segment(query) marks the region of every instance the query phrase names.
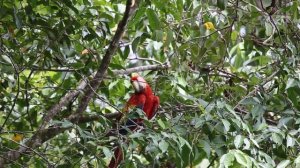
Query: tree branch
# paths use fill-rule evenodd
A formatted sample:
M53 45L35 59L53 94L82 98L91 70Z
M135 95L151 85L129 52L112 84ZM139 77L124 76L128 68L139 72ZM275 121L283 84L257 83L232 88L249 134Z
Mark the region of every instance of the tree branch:
M116 75L124 75L136 72L140 72L150 70L158 70L167 69L171 67L169 63L170 62L165 62L167 63L152 65L140 66L138 67L130 68L123 70L115 70L112 72Z
M27 154L35 151L34 149L40 146L45 142L50 139L63 132L72 128L73 128L73 125L68 126L66 127L62 127L58 125L56 125L45 129L40 130L39 129L38 134L34 134L34 136L29 140L25 142L25 144L20 146L19 150L13 150L8 152L0 157L0 168L1 168L6 164L15 160L19 158L22 154L26 152ZM93 115L91 116L78 116L75 118L73 118L73 122L76 121L76 123L83 123L100 120L102 116L98 115ZM112 113L104 114L103 117L110 119L116 118L121 113L115 112L117 113Z
M88 78L84 78L76 89L69 92L63 97L61 99L59 103L55 105L47 112L46 116L44 116L43 121L39 129L44 129L51 119L59 113L61 108L64 107L72 100L77 96L78 96L81 91L87 86ZM159 70L171 68L169 62L167 62L163 64L149 65L136 67L123 70L113 70L112 72L116 75L124 75L136 72L140 72L150 70Z
M130 0L128 0L126 6L126 10L124 14L123 18L119 24L118 23L118 28L104 56L100 66L97 71L95 76L93 78L89 84L88 81L90 81L86 78L83 79L80 83L76 90L68 92L63 98L61 98L60 102L52 107L43 119L43 121L39 129L44 129L51 119L59 113L61 108L64 107L76 97L79 95L80 91L84 90L83 91L83 97L81 100L77 110L74 115L78 115L78 113L82 113L86 108L90 100L93 96L95 92L98 88L103 78L106 74L107 69L111 59L115 52L118 46L119 40L120 42L121 37L125 30L125 28L130 17L136 9L137 7L137 3L135 3L133 7ZM85 86L90 86L88 87Z
M152 65L148 65L131 68L126 69L122 70L112 70L112 73L115 75L124 75L129 74L135 72L140 72L148 70L158 70L170 68L170 64L167 62L163 63L161 63ZM52 72L75 72L79 70L80 69L64 68L57 68L59 69L51 68L47 69L39 68L33 68L33 71L40 71L47 72L51 71ZM158 62L150 59L139 58L137 59L147 60L151 61Z
M118 25L118 27L114 36L103 58L99 68L95 76L91 81L90 83L90 87L86 87L82 98L80 101L78 108L75 113L71 115L71 118L76 116L84 111L88 105L89 101L91 100L94 95L95 92L98 88L104 77L107 70L112 57L117 49L119 45L118 45L120 40L122 36L125 31L125 28L131 15L134 13L137 7L136 1L135 4L133 0L127 0L125 13L121 21Z
M46 116L43 117L43 120L41 125L34 135L27 141L26 141L24 146L22 146L17 150L9 151L3 154L0 158L0 168L5 166L3 165L11 162L20 158L21 154L25 153L29 147L33 149L41 145L44 141L54 137L58 133L50 132L54 134L48 134L44 133L45 129L44 129L51 119L61 111L61 108L65 106L75 98L80 92L80 91L84 89L84 95L79 104L77 111L72 116L75 120L80 121L75 117L82 113L86 108L89 102L98 88L103 79L108 68L108 66L118 46L118 44L122 36L125 31L125 28L131 15L134 13L137 8L138 3L131 0L127 0L125 12L121 21L119 22L118 27L112 40L103 58L99 68L95 76L92 80L89 85L91 87L86 87L87 85L86 80L82 80L82 81L77 88L77 90L68 92L61 100L48 111ZM59 133L64 130L59 129Z
M34 134L28 141L27 140L23 146L22 144L18 150L12 150L0 156L0 168L3 168L4 164L6 164L18 159L21 155L21 154L25 153L34 152L34 149L42 145L43 143L61 133L74 127L72 125L65 127L64 127L57 125L45 129L39 130L38 133ZM98 115L94 115L90 116L77 116L70 122L83 123L100 120L102 116ZM116 113L112 113L104 114L103 117L110 119L116 118L121 113L117 112Z

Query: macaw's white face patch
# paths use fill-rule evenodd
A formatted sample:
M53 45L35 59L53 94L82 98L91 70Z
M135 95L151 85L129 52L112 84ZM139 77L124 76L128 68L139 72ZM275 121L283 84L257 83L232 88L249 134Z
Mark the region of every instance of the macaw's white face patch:
M145 80L140 81L137 79L138 80L133 80L132 83L133 87L135 91L135 92L140 93L141 92L145 89L146 85L147 84L143 81Z

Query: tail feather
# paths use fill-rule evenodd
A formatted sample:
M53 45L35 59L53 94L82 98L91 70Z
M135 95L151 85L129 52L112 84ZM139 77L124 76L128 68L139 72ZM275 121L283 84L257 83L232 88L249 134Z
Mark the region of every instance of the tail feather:
M108 168L117 168L119 164L120 164L123 159L123 155L122 148L119 146L118 145L114 152L114 158L113 156L109 164Z

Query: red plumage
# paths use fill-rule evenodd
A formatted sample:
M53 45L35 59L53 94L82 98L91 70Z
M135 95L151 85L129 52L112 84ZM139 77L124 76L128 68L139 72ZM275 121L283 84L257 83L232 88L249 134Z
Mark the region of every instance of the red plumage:
M128 108L131 107L137 107L142 108L146 115L149 120L153 118L156 113L157 109L159 105L159 97L154 95L152 90L150 86L142 77L138 76L133 76L131 79L131 81L135 89L135 92L128 101L126 107L125 106L125 111L128 112ZM137 86L132 82L136 82L138 83Z
M131 82L134 88L135 92L130 98L127 102L123 112L127 113L131 107L136 107L142 109L149 120L153 118L155 115L159 105L159 97L154 95L150 86L144 79L136 74L131 77ZM123 159L123 154L122 150L120 146L117 146L117 147L114 152L114 156L111 160L108 167L111 168L117 168L120 163ZM142 125L143 119L139 118L137 119L129 120L126 122L126 126L132 131L136 130L138 127L138 125ZM122 129L118 132L121 134L126 134L128 130Z

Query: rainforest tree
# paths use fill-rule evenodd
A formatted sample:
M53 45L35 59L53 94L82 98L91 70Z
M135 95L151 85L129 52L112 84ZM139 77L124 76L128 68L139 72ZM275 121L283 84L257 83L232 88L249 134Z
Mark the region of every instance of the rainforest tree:
M122 148L124 159L121 163L120 167L192 167L200 165L204 167L258 167L267 168L300 167L299 143L300 126L300 68L299 64L300 51L300 0L202 0L62 0L1 0L0 7L0 167L106 167L113 156L116 143ZM156 115L151 121L144 116L142 110L131 109L144 118L144 128L130 132L126 135L107 136L107 133L120 124L117 119L133 91L129 75L135 72L144 77L161 101Z

